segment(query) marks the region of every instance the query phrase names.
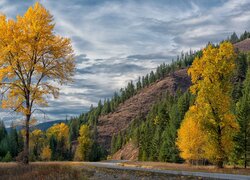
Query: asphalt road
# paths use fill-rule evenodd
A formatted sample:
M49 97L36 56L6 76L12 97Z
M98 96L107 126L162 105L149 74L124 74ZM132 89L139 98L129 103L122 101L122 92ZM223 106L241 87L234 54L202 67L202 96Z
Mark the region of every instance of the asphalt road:
M119 163L123 162L127 162L125 161L108 161L104 162L86 162L85 164L97 167L107 168L116 169L127 170L131 170L142 171L159 173L168 174L178 175L185 176L190 176L201 177L218 179L237 180L250 180L250 176L244 175L229 174L217 173L198 172L186 171L165 170L157 169L151 169L139 167L128 167L119 165Z

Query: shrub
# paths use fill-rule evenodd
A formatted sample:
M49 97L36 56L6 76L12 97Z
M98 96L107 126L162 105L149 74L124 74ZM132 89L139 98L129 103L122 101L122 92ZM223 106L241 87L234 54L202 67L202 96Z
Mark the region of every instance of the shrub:
M1 160L4 162L8 162L12 161L12 157L9 151L8 151L4 158Z

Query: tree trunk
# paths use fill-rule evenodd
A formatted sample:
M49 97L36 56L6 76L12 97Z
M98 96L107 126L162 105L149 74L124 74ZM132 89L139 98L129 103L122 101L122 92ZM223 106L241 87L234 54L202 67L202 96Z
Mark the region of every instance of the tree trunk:
M223 160L219 160L217 163L217 168L223 168Z
M225 155L225 154L222 144L222 129L220 125L218 125L218 130L217 134L218 144L219 151L218 155L219 157L217 163L217 167L219 168L223 168L223 163ZM217 122L221 122L220 120Z
M28 164L29 162L29 123L31 115L29 113L27 116L26 114L25 129L25 136L24 151L23 162L24 164Z
M247 168L247 165L246 154L245 155L244 168Z
M247 133L245 129L244 138L244 168L247 168L247 136L246 138Z

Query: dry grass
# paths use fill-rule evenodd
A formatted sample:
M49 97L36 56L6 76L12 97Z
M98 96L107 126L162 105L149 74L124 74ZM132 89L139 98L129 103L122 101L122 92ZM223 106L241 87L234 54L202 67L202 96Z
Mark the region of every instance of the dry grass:
M245 169L245 168L240 167L236 168L234 168L230 166L226 166L222 169L219 169L214 166L197 166L186 164L169 163L157 162L142 162L134 161L136 162L131 162L121 163L121 165L126 166L142 167L147 168L165 169L167 170L192 171L207 172L218 173L237 174L246 175L250 175L250 169L249 167Z
M126 170L122 169L98 167L87 165L82 162L35 162L28 165L22 165L15 163L0 163L0 179L7 180L30 180L34 179L39 180L51 180L58 179L62 180L71 179L69 180L87 179L102 180L106 179L110 180L115 179L155 179L170 179L174 180L189 179L199 179L199 177L185 176L180 175L164 174L160 173L143 171L135 170ZM235 169L228 167L224 169L217 169L213 166L192 166L185 164L162 163L158 162L129 162L127 163L123 163L124 166L131 166L151 168L162 169L175 170L196 171L207 172L228 173L250 175L250 169ZM203 179L210 179L208 178L200 178Z
M9 180L9 179L28 180L32 179L41 180L65 179L77 179L87 179L93 175L91 171L85 171L74 168L67 163L52 162L50 163L39 162L35 163L31 163L30 165L22 165L15 163L0 163L0 179Z

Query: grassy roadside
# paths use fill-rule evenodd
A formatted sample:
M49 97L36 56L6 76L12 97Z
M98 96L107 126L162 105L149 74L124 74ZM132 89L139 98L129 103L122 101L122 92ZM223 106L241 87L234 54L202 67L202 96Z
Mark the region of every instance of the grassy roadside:
M193 171L200 172L219 173L233 174L246 175L250 175L250 169L249 167L245 169L246 168L239 168L241 167L236 168L229 166L224 167L226 168L220 169L219 169L214 166L197 166L186 164L169 163L157 162L143 162L135 161L132 161L128 162L120 163L121 166L132 167L139 167L151 169L155 168L156 169L170 170L183 171Z
M81 162L35 162L25 166L15 163L0 163L0 179L9 180L15 179L22 180L36 179L37 180L52 180L57 179L64 180L68 179L73 180L91 179L96 180L101 180L108 179L106 180L125 179L142 179L146 180L155 179L170 179L174 180L189 179L199 179L196 177L188 176L172 175L149 172L130 170L112 169L87 165Z

